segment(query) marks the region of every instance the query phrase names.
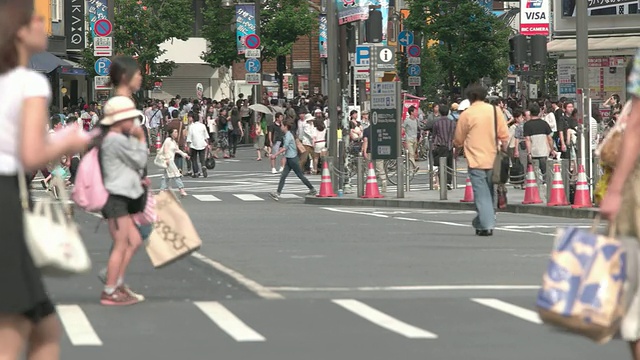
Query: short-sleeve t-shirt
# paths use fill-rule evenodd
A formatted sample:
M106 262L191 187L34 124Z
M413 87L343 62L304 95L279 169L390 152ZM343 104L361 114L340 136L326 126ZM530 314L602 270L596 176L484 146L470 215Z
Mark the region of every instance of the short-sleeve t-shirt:
M371 145L372 141L371 136L371 126L368 127L363 130L363 139L366 138L367 140L367 144L366 153L369 154L371 153Z
M0 131L0 175L15 175L21 166L18 155L21 110L26 99L33 98L46 98L49 102L51 99L51 88L47 79L41 74L23 67L18 67L10 71L0 75L0 127L3 131ZM16 108L20 109L16 112Z
M628 80L628 92L633 96L640 99L640 48L634 57L634 61L632 70Z
M547 122L541 119L532 119L523 124L523 135L526 137L530 137L531 141L531 153L532 157L547 157L551 151L548 144L548 136L552 134L552 130Z

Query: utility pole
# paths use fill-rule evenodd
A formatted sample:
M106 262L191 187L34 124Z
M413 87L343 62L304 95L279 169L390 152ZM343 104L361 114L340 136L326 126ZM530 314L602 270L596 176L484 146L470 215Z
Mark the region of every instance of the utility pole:
M338 141L337 134L338 127L342 120L338 118L338 100L340 96L340 91L338 81L338 25L335 1L327 1L327 45L328 56L327 60L328 66L328 104L330 124L329 131L329 164L334 167L336 166L338 157ZM331 173L331 177L334 193L337 193L339 186L337 172L332 169Z
M260 83L257 85L255 85L254 104L260 104L262 101L262 91L263 77L262 60L260 63L260 69L258 73L260 78ZM261 0L254 0L256 29L255 32L258 37L262 36L261 35ZM259 112L255 111L255 121L258 122L260 118ZM248 130L246 133L248 134Z
M590 111L591 109L589 97L588 66L588 6L587 1L576 1L576 39L577 61L577 89L583 89L584 98L577 104L582 104L583 108L578 110L583 113L583 122L582 127L584 136L580 140L586 156L584 165L587 176L591 176L591 146Z

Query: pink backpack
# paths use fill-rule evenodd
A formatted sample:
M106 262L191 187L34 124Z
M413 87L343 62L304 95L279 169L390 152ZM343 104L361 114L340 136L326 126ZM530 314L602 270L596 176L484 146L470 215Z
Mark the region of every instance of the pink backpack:
M104 185L99 156L100 156L99 150L100 146L96 146L83 156L81 161L78 167L75 179L74 188L72 194L72 199L79 207L88 212L98 212L102 210L107 201L109 194Z

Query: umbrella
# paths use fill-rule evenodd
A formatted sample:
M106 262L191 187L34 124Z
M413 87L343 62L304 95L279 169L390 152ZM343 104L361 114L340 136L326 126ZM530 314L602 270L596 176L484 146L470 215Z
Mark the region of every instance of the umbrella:
M249 108L254 111L266 114L268 114L272 115L273 113L268 107L262 104L252 104L254 105L250 105Z

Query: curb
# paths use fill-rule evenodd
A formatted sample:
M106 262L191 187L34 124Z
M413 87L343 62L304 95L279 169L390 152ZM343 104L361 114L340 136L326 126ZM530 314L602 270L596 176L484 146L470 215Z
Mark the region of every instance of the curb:
M307 196L304 201L305 204L313 205L334 206L371 207L408 208L450 210L476 210L474 203L467 203L443 201L424 201L400 199L370 199L348 198L322 198ZM594 208L580 209L573 209L570 207L549 207L542 205L531 205L509 204L506 209L497 212L539 215L544 216L579 219L593 219L600 211Z

